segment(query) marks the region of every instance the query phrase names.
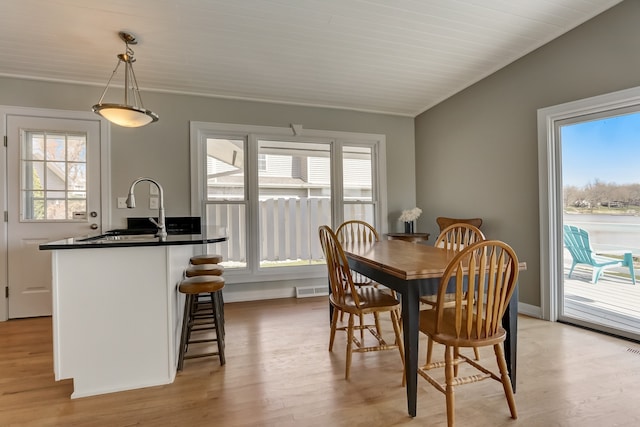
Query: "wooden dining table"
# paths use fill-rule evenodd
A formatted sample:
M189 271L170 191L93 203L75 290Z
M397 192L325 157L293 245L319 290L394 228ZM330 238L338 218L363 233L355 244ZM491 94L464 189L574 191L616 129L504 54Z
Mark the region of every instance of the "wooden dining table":
M452 251L425 245L420 245L400 240L382 240L377 242L353 243L343 244L343 249L348 260L350 268L395 291L401 295L404 349L405 353L406 390L409 416L415 417L417 404L417 385L420 296L436 294L441 279L447 266L455 255ZM504 343L506 359L514 392L516 388L516 370L518 291L516 287L502 321L508 337ZM519 269L526 269L526 263L519 263Z

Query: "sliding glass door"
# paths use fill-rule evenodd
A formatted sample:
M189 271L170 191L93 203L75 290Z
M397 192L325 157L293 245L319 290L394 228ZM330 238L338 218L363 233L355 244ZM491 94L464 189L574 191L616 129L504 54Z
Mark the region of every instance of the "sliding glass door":
M562 260L559 264L562 279L558 287L558 320L632 338L640 337L640 198L640 105L570 117L556 122L555 135L559 145L562 197L559 230L562 235ZM638 283L634 284L635 274L639 275Z

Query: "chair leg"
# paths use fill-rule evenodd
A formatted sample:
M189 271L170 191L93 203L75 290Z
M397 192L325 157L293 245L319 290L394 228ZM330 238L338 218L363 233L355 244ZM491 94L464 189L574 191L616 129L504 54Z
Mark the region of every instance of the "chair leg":
M212 313L214 317L215 325L216 339L216 343L218 347L218 353L220 364L223 365L226 363L225 353L224 352L225 348L224 335L223 316L220 299L221 291L216 291L218 292L211 293L212 307Z
M401 334L400 321L398 316L397 311L391 311L390 314L394 331L396 343L398 346L399 351L403 368L402 387L406 386L406 370L404 364L405 360L404 351L404 344L402 340Z
M448 427L453 427L455 423L455 403L454 384L457 374L454 373L454 348L450 346L446 346L445 353L445 375L446 385L445 394L446 398L447 418Z
M629 270L631 281L632 279L632 284L635 285L636 283L633 261L633 257L632 253L629 252L624 254L624 260L623 265L627 266Z
M400 329L400 334L402 337L402 330L403 326L402 324L401 309L397 309L399 310L396 310L396 316L398 320L398 324ZM395 342L396 346L398 343L399 342Z
M347 333L347 337L346 362L345 375L345 379L348 380L350 375L350 370L352 354L353 339L354 331L354 316L351 312L349 315Z
M221 326L220 324L223 340L225 336L225 332L224 311L224 304L223 293L224 292L220 291L216 293L217 297L215 300L217 303L217 309L219 310L219 314L221 318Z
M473 348L474 352L475 360L478 361L480 360L479 349L476 347Z
M429 337L427 337L427 351L426 364L430 364L431 363L433 347L433 342L431 338Z
M329 347L329 351L331 352L333 348L334 341L336 332L338 317L342 317L343 315L343 311L338 309L334 307L331 323L330 338Z
M379 336L382 336L382 332L380 324L379 314L377 312L373 312L374 316L376 330Z
M574 261L572 264L572 265L568 274L568 278L571 278L571 276L577 263Z
M458 361L460 358L460 352L458 347L454 347L453 355L454 369L454 376L457 377L458 375L459 369L459 365Z
M503 348L502 344L494 344L494 350L496 357L497 362L500 372L501 376L501 380L503 387L506 399L513 419L517 419L517 412L511 381L509 376Z
M603 272L603 269L594 267L593 269L592 276L592 283L596 285Z
M186 350L186 346L188 330L188 326L190 321L191 308L193 304L194 295L190 294L187 294L185 300L185 304L183 316L183 320L181 338L178 363L177 370L182 372L184 361L184 357Z

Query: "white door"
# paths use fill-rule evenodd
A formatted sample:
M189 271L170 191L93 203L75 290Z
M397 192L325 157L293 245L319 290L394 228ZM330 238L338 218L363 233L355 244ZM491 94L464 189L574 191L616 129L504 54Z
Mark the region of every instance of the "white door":
M101 141L100 121L53 118L8 114L7 119L7 178L8 234L7 242L8 262L8 318L18 318L50 315L52 306L51 285L51 251L39 251L39 245L49 241L101 232L101 217L100 172Z

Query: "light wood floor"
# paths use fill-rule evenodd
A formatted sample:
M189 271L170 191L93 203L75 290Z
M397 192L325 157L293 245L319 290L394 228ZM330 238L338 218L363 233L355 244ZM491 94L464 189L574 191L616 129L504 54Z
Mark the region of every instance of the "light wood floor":
M51 319L47 318L16 320L0 323L0 426L339 426L446 425L445 397L419 377L418 414L413 420L407 414L405 389L401 385L401 365L396 352L354 354L351 380L344 381L345 342L342 334L331 354L327 350L329 328L326 297L226 304L227 364L223 367L213 358L186 360L184 369L170 385L71 400L72 380L54 381L52 367ZM570 326L521 316L519 324L517 394L518 420L511 420L499 383L488 381L459 388L456 393L458 426L640 426L640 345ZM420 358L424 357L425 339L421 338ZM492 356L483 351L482 358L487 362ZM388 320L382 327L391 332Z

